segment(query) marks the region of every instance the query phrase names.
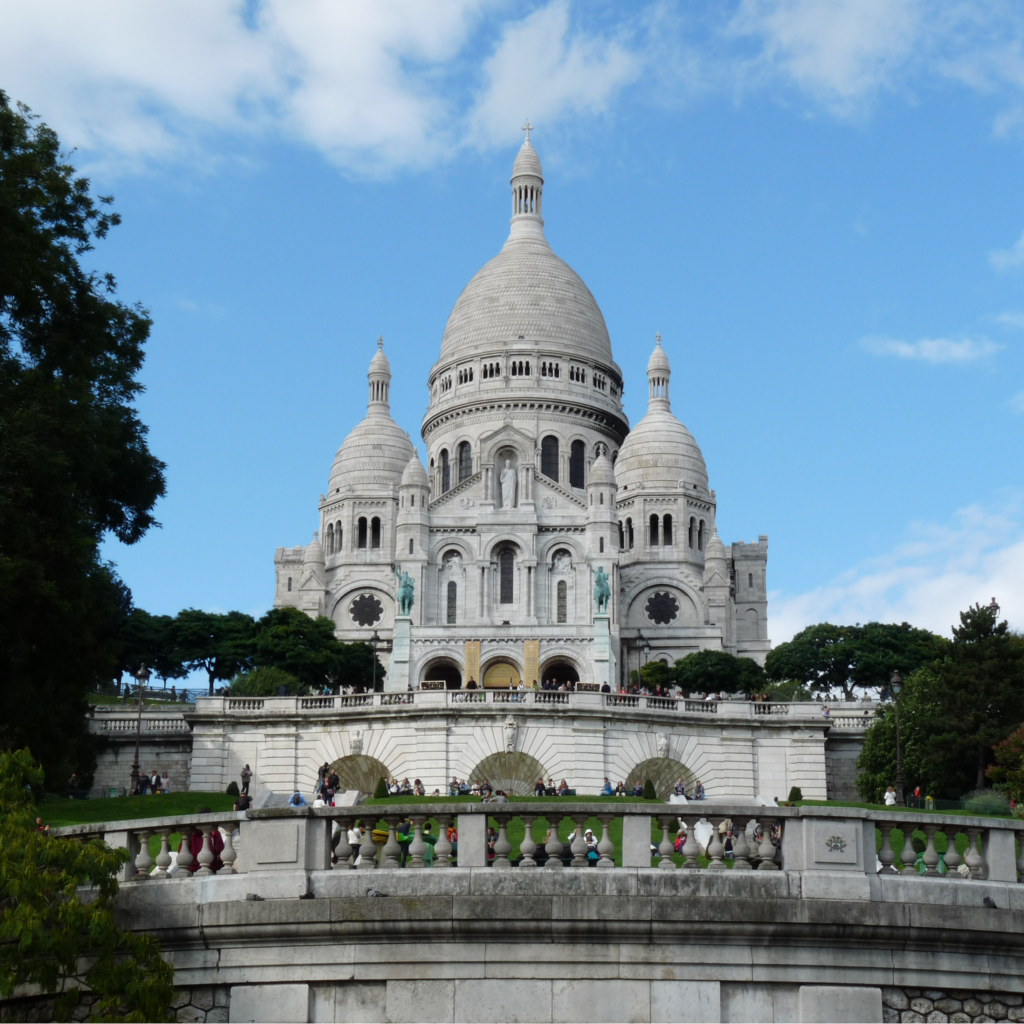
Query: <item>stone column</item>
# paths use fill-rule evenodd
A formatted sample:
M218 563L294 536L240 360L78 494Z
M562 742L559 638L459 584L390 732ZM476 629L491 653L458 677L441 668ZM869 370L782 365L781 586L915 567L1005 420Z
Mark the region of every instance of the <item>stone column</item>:
M523 663L523 678L524 684L528 689L536 678L539 682L539 655L540 641L535 639L524 640Z

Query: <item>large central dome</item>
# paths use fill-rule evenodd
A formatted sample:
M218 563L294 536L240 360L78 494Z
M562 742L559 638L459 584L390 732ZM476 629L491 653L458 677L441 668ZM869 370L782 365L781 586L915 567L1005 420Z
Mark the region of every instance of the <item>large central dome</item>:
M516 160L511 181L513 188L512 231L502 250L475 275L458 298L448 320L442 341L440 361L472 358L521 339L530 344L549 346L568 355L613 365L611 345L604 318L590 290L573 270L553 252L544 236L541 209L542 176L539 158L528 139Z

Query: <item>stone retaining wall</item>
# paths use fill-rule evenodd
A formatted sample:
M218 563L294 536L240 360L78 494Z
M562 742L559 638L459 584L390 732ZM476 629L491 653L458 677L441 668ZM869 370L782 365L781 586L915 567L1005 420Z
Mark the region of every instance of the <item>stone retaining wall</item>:
M911 988L882 988L883 1021L887 1024L899 1022L947 1022L951 1024L966 1024L970 1022L1011 1021L1024 1022L1024 996L1018 993L1001 993L955 989L946 990Z

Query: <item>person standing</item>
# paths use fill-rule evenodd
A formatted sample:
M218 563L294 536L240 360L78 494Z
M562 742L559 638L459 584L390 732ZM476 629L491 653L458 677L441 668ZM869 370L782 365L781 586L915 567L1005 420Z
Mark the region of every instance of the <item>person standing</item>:
M165 771L162 776L160 785L161 791L165 795L170 792L170 785L168 775L169 774Z
M248 795L250 782L252 777L252 773L249 764L245 764L244 768L240 774L242 785L241 790L241 794Z

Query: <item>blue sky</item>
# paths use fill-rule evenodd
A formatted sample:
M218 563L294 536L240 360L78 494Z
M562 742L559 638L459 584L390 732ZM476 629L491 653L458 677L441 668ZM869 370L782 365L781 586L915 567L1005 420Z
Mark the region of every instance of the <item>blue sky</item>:
M945 633L961 607L996 596L1014 626L1024 625L1024 9L1014 2L936 3L890 0L609 3L319 2L37 3L8 7L0 47L0 86L58 129L99 193L113 192L125 222L93 256L118 277L121 298L147 305L155 320L140 405L154 451L168 463L168 494L157 510L162 526L133 548L106 545L141 607L168 614L187 606L261 613L272 599L274 547L308 542L336 448L365 411L365 371L379 333L393 365L392 413L417 442L431 364L458 292L507 237L507 178L528 116L545 170L545 229L554 249L586 280L606 316L632 423L645 412L644 368L657 330L673 364L673 409L703 447L725 542L769 535L770 634L777 643L812 621L907 620Z

